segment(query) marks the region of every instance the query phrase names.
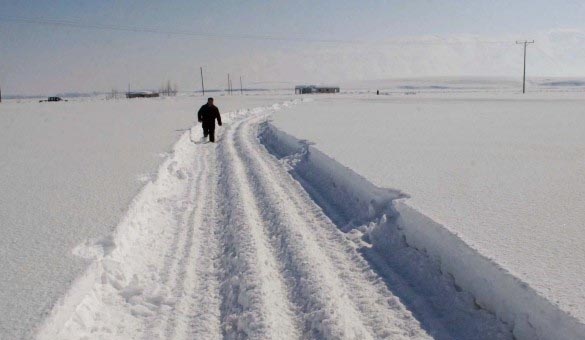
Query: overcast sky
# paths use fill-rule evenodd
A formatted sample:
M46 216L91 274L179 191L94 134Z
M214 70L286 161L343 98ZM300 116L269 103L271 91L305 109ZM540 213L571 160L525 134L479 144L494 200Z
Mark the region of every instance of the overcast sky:
M180 90L199 89L199 66L203 66L209 87L224 87L226 73L243 76L247 85L257 87L306 81L329 82L352 79L447 75L507 75L519 61L518 46L512 45L515 38L540 39L531 60L535 75L584 76L578 73L584 55L585 1L569 0L497 1L436 1L432 0L376 1L112 1L24 1L1 0L0 25L0 86L8 94L45 94L64 91L102 91L114 88L125 90L129 83L136 89L155 88L166 79L178 84ZM243 35L298 38L302 40L271 40L134 32L14 22L18 18L36 18L64 20L85 24L157 28L166 31L184 31L214 35ZM306 39L349 41L345 42L310 42ZM491 56L488 68L481 56ZM496 43L511 40L510 46ZM493 64L494 56L500 64Z

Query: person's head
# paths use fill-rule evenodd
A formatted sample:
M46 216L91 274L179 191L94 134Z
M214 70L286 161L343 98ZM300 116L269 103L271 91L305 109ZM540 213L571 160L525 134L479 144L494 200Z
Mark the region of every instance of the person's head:
M207 102L209 105L213 105L213 103L214 99L211 97L209 97Z

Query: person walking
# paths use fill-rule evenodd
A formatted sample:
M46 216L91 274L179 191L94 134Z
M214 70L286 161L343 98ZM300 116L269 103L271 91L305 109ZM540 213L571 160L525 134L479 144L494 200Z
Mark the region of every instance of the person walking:
M220 113L218 108L213 104L214 100L210 96L207 103L202 106L201 107L198 112L198 122L202 123L204 139L209 136L209 142L215 142L215 135L214 137L215 129L215 121L217 118L218 125L221 126L222 124Z

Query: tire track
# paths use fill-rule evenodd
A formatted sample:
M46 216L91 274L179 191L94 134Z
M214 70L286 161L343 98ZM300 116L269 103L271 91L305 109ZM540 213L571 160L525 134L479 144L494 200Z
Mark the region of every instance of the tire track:
M194 220L202 204L202 187L205 183L205 177L208 172L207 163L203 161L206 157L199 157L199 161L194 163L199 167L196 175L186 172L188 178L183 195L172 199L170 208L175 221L176 228L172 243L165 253L165 261L161 269L160 280L164 289L168 290L165 295L170 304L158 304L158 309L152 317L147 319L145 339L160 338L168 338L180 315L177 311L177 304L183 297L187 268L192 260L191 253L199 246L198 241L194 236L195 230Z
M218 241L215 236L215 173L215 146L210 146L198 153L195 163L205 163L202 177L196 187L194 208L188 222L189 226L185 248L184 255L179 264L179 274L180 280L176 283L174 296L177 300L177 304L171 312L172 316L166 324L165 337L171 339L185 339L207 337L213 337L218 338L220 334L219 319L219 297L218 288L219 284L215 265L218 249Z
M418 323L402 305L386 288L351 245L290 176L263 148L257 140L257 124L262 118L254 117L247 120L238 127L236 134L240 149L240 156L248 166L248 175L257 183L255 197L265 200L260 204L265 208L263 216L274 223L271 238L278 240L276 245L280 244L281 258L295 274L291 279L296 282L297 303L305 311L305 335L332 338L428 338ZM315 310L323 314L320 318L315 318ZM311 301L308 306L306 300ZM328 322L316 322L324 320Z
M218 202L223 216L224 225L219 226L223 248L221 260L224 272L224 276L221 289L222 299L222 323L224 339L297 339L300 335L294 311L288 299L288 294L282 273L283 269L273 253L266 232L266 223L259 214L259 209L245 171L244 165L238 157L234 133L241 120L230 127L223 142L219 147L218 159L221 163L220 170Z

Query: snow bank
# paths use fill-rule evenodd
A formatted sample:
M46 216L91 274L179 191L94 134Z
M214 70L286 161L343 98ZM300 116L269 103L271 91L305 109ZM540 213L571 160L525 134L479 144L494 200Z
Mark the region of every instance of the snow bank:
M473 331L478 331L483 325L473 325L471 318L462 322L462 316L478 313L493 313L512 330L517 339L585 339L585 325L541 296L526 284L496 263L483 256L454 233L410 206L406 195L396 190L378 188L356 173L340 164L305 141L299 140L279 130L271 124L267 124L262 131L260 138L268 150L283 161L293 175L305 188L336 224L343 230L359 236L371 244L373 252L364 251L364 256L382 271L395 272L407 282L408 288L396 288L402 291L401 298L423 319L429 323L438 322L450 332L456 338L470 337Z
M125 216L112 234L98 240L88 240L74 249L74 254L94 259L86 271L74 281L66 295L53 307L52 311L36 334L39 339L49 339L62 338L72 334L80 337L97 331L90 328L94 320L123 320L130 332L139 324L139 320L133 317L150 315L162 305L170 305L176 302L165 299L167 293L159 282L159 273L149 269L149 265L158 261L152 251L166 241L165 226L170 225L176 216L179 207L167 207L164 203L177 194L184 194L179 188L186 179L184 174L189 165L189 156L193 155L190 138L190 130L185 132L174 146L170 155L160 166L156 178L152 181L147 183L133 200ZM122 309L116 309L117 300L126 301L132 313L124 313ZM108 301L113 307L107 312L99 311L100 301ZM108 333L123 337L123 332L113 329L100 329L100 333ZM136 273L151 272L151 280L138 280Z
M306 141L301 141L276 129L271 124L269 128L264 128L261 136L262 140L272 153L285 159L298 180L302 181L307 190L323 204L327 201L329 213L334 214L333 220L338 224L343 223L343 229L347 231L365 223L381 215L392 200L407 196L396 190L378 188L348 168L341 166L316 149L311 147ZM341 197L350 199L331 200L332 197Z

